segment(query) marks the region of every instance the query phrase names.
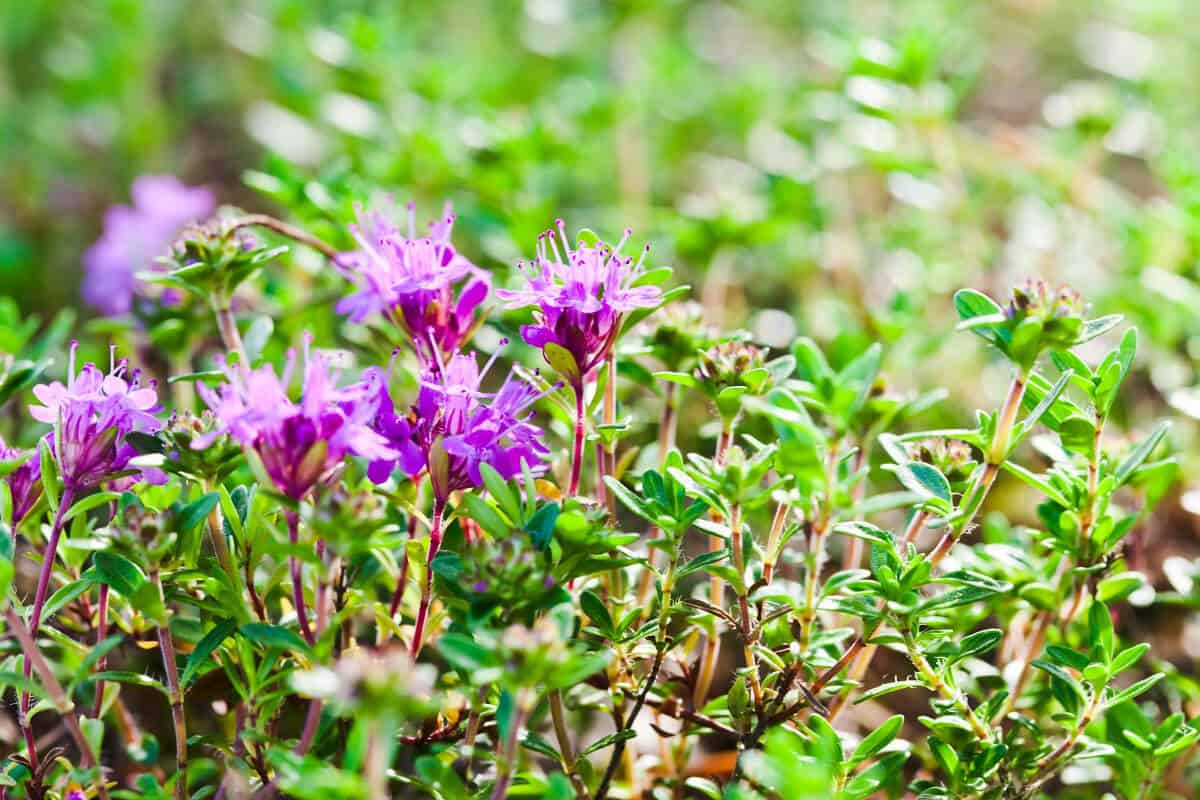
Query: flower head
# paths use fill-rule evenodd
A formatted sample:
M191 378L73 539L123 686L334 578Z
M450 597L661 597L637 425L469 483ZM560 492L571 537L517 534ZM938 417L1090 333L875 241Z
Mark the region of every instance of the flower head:
M189 187L171 175L149 175L136 178L131 189L133 206L115 205L106 211L102 235L84 254L85 275L82 286L84 301L106 315L122 314L131 310L133 298L142 288L135 273L153 268L155 257L166 254L180 230L185 224L210 215L215 207L215 199L211 191L203 187Z
M192 448L203 448L225 432L246 448L254 451L281 493L298 501L351 454L373 460L396 457L385 439L368 426L375 415L379 394L368 372L362 381L339 388L338 375L324 354L311 354L306 340L302 395L298 402L290 400L287 389L295 367L296 353L291 351L281 376L268 364L253 370L221 363L228 381L215 390L201 385L198 390L217 418L216 428L192 440Z
M606 357L618 334L625 314L636 309L657 306L663 297L657 286L636 286L648 245L637 261L622 255L621 250L631 233L628 229L615 247L599 242L570 247L563 220L557 220L557 233L552 229L539 236L536 259L528 263L522 262L518 267L525 273L527 287L517 290L498 290L497 294L511 308L536 307L536 323L522 328L522 335L526 342L545 351L550 343L562 348L575 360L573 374L563 376L579 385Z
M55 426L45 439L54 454L66 488L75 491L92 487L125 471L138 452L126 441L127 435L134 432L155 433L162 426L154 413L158 404L154 381L142 387L138 371L128 372L127 360L112 361L108 374L103 373L91 362L75 373L75 355L77 343L71 345L67 383L56 382L34 386L33 393L42 405L31 405L28 410L34 419Z
M483 485L481 466L486 463L507 480L521 474L525 464L538 473L549 450L542 441L542 431L530 422L533 415L530 406L544 395L510 372L496 394L483 393L481 383L496 356L481 371L473 355L456 354L446 363L424 374L416 403L406 416L397 413L379 372L380 397L379 412L373 427L388 439L397 455L371 464L370 477L377 482L385 481L397 465L411 477L428 470L436 499L443 504L452 492Z
M41 470L40 461L36 453L10 447L0 437L0 466L20 462L3 476L3 480L8 487L12 504L12 521L14 525L20 522L29 512L37 502L41 495Z
M425 368L436 366L435 351L455 352L462 348L481 321L476 312L490 291L490 281L485 273L456 251L450 242L454 219L448 205L442 219L432 224L428 236L416 236L413 205L408 206L408 229L406 234L396 225L389 210L358 211L358 223L349 228L362 249L340 256L336 263L342 273L359 287L357 291L339 301L335 309L357 323L376 313L382 313L405 331Z

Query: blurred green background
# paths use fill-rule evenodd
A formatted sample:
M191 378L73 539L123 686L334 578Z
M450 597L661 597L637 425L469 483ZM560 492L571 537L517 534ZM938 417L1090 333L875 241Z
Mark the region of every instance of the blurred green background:
M28 313L77 306L81 253L98 235L104 208L128 200L128 184L140 173L168 172L214 189L221 201L296 219L343 247L353 204L384 192L417 200L422 221L451 199L460 215L455 240L473 259L505 276L555 216L611 235L628 225L654 246L653 261L675 265L714 324L746 327L771 346L810 334L843 362L875 338L889 343L888 369L904 387L948 385L956 401L948 416L1001 390L1003 368L981 370L972 337L953 335L952 290L970 285L999 295L1028 275L1072 283L1099 313L1123 312L1142 332L1137 386L1124 416L1144 428L1165 413L1182 419L1172 436L1186 455L1196 435L1188 416L1198 414L1200 191L1200 31L1188 0L1116 0L640 2L458 0L452 3L163 0L66 3L26 0L0 9L0 290ZM317 261L299 259L289 267L304 291L344 289Z

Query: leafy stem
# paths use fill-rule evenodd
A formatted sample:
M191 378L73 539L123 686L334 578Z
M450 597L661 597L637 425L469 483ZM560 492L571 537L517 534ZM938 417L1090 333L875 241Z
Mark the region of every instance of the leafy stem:
M188 753L186 719L184 709L184 698L179 676L175 646L168 623L165 619L157 625L157 635L166 676L169 700L171 709L176 751L176 764L175 793L177 800L186 800L188 796L187 774L188 764ZM150 572L150 579L157 592L160 603L166 604L160 571L155 567Z
M954 521L948 525L946 532L930 554L930 563L935 566L941 562L970 526L991 489L1010 448L1013 430L1028 381L1028 371L1021 368L1014 377L1002 407L996 419L996 425L985 463L975 474L974 479L964 494L964 499L960 505Z
M109 795L97 757L83 732L76 709L48 663L42 655L35 642L34 635L11 605L5 611L6 624L20 644L26 665L37 675L55 707L63 718L65 726L80 752L81 761L86 768L95 771L96 792L100 800L107 800Z
M991 736L989 730L978 718L964 694L948 684L929 663L918 646L910 630L905 625L904 642L909 659L928 686L943 698L955 706L967 721L976 737L985 742L990 741Z

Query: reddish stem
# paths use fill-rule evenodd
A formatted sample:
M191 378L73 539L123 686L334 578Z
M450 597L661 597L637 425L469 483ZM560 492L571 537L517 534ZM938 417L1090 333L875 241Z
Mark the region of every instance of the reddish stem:
M416 620L411 649L412 659L416 659L423 645L424 631L432 598L433 586L433 578L432 563L440 548L442 537L442 521L444 506L441 500L435 500L433 518L431 523L430 542L426 563L425 577L420 604Z
M65 520L65 515L73 500L74 491L65 485L54 518L50 536L43 554L43 562L39 576L29 626L29 634L35 648L37 636L52 574L58 546ZM31 767L36 771L38 762L36 746L32 728L28 720L28 714L31 708L31 696L29 692L22 692L19 715L19 724L25 737ZM32 664L30 658L26 658L23 670L24 677L28 678L32 676Z
M585 414L584 391L582 382L573 388L575 397L575 422L571 472L568 487L568 497L574 497L578 492L582 468L585 433Z
M310 646L315 645L316 640L310 625L308 618L302 580L302 567L294 552L289 557L289 563L292 586L293 602L301 632L305 640ZM295 548L299 542L299 518L297 512L289 511L285 513L289 530L289 543Z
M389 609L389 615L394 618L398 611L405 591L410 564L407 545L402 556L399 576ZM415 514L410 517L408 524L408 541L412 541L415 537L418 521Z
M99 591L97 635L96 641L97 646L107 638L109 595L109 586L101 583ZM93 712L92 716L96 719L100 717L103 698L104 681L97 681L95 685L95 694ZM106 668L107 656L98 660L96 667L97 671L103 672Z

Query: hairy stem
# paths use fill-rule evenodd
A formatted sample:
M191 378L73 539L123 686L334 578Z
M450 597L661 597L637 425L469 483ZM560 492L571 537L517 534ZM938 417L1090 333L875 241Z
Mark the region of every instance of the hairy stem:
M1052 776L1063 760L1075 746L1081 736L1094 719L1099 709L1103 696L1103 691L1098 688L1093 692L1088 705L1072 730L1056 749L1042 758L1037 765L1038 771L1029 782L1029 786L1036 787Z
M825 461L824 484L825 489L817 519L813 523L809 538L809 565L805 576L804 597L804 606L800 615L801 628L799 645L802 653L806 651L810 642L817 612L817 599L821 573L826 557L825 544L833 519L833 497L837 474L837 441L831 441L828 447Z
M235 219L229 228L230 232L247 227L261 227L266 228L302 244L306 245L319 252L330 260L335 260L339 255L336 249L308 232L268 215L260 214L250 214Z
M987 461L982 470L964 495L967 499L960 505L956 521L949 525L946 532L931 553L929 560L934 567L941 562L970 526L991 489L1009 450L1017 414L1020 408L1027 382L1027 374L1023 371L1019 371L1014 377L1004 403L999 413L993 439L987 454Z
M220 335L227 353L237 355L240 365L247 370L250 366L248 356L238 329L236 319L231 308L231 299L225 292L217 292L211 297L211 302Z
M751 624L748 599L744 590L739 590L738 594L740 635L743 641L743 653L750 680L753 699L756 707L762 706L762 690L751 637L753 629ZM731 513L730 527L731 531L731 549L733 550L734 564L741 582L745 582L745 566L743 550L742 521L742 510L740 504L734 504Z
M990 733L974 712L965 696L959 691L948 685L927 661L910 633L906 633L904 639L909 659L927 684L944 699L953 703L968 722L976 737L985 742L990 741Z
M704 708L714 675L720 644L719 634L715 633L705 638L693 694L693 704L695 708ZM721 465L733 440L734 432L734 424L731 420L723 428L718 438L713 461ZM723 605L725 580L714 574L710 581L710 602L719 608ZM711 537L710 552L719 552L724 546L723 541L716 537Z

